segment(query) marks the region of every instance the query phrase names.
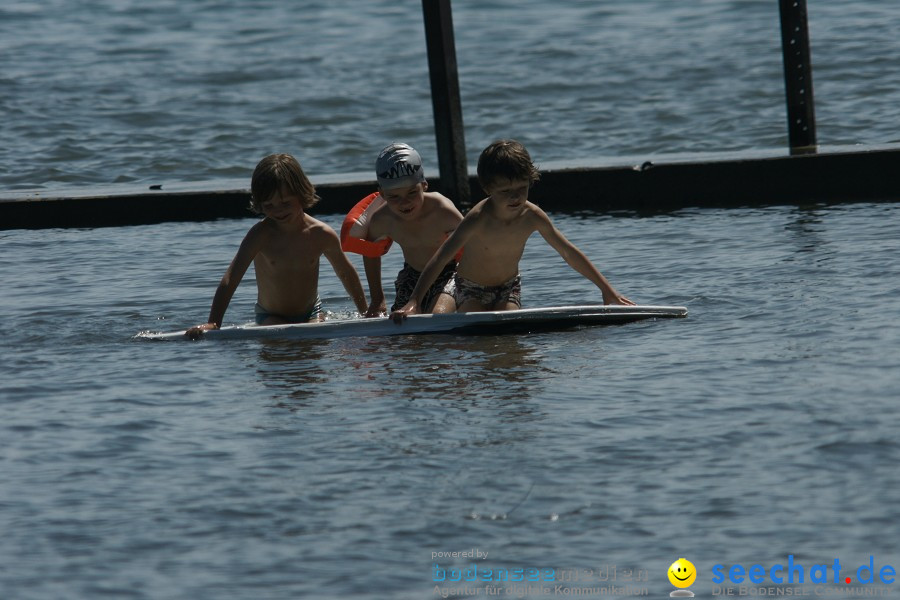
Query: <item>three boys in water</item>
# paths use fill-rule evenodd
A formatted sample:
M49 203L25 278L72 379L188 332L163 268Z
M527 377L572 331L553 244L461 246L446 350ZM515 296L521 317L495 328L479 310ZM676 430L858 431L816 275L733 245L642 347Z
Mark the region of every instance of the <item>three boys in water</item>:
M220 327L231 298L251 262L255 268L258 292L256 322L263 325L324 320L324 314L317 293L320 257L325 256L360 312L369 318L387 313L381 278L381 256L395 240L403 252L404 266L395 279L395 299L390 315L398 323L411 314L509 310L522 308L519 263L529 236L536 231L571 267L600 288L604 304L635 304L615 290L588 258L555 227L544 211L528 200L528 192L540 175L524 146L513 140L500 140L489 145L480 155L477 170L479 183L488 195L463 216L447 197L429 190L419 154L407 144L394 143L382 150L375 163L379 192L364 210L349 214L340 239L332 228L306 213L319 199L296 159L286 153L267 156L256 166L251 183L251 207L265 217L250 229L217 288L207 322L187 330L190 337L199 337L203 331ZM371 298L368 304L358 275L343 250L362 253Z

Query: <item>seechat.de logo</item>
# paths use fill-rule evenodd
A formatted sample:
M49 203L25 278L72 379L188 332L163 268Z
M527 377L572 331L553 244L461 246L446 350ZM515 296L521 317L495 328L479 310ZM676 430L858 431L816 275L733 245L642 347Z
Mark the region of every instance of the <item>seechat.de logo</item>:
M889 585L895 581L896 569L889 564L876 569L874 556L870 556L868 563L851 570L842 571L842 565L836 557L832 564L815 564L808 568L794 560L793 555L789 555L786 564L776 564L767 569L758 563L747 567L740 564L734 564L726 571L723 564L715 564L712 569L712 582L718 585L727 581L736 584L746 583L761 584L771 582L777 584L789 583L838 584L868 584L878 582Z

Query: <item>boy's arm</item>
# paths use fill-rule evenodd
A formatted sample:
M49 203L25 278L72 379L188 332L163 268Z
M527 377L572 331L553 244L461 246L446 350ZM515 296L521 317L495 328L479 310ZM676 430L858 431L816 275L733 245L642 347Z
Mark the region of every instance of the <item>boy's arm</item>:
M337 235L332 229L328 228L326 239L323 249L323 253L326 257L340 280L361 314L366 313L367 307L365 294L357 272L350 261L341 249L340 241Z
M238 286L258 251L260 239L259 231L254 227L245 237L233 259L222 278L216 290L212 303L207 323L188 328L186 336L196 340L203 331L220 328L226 311Z
M392 312L390 316L396 323L400 323L406 316L419 313L422 299L446 264L450 262L457 253L475 232L479 223L474 213L470 212L470 216L462 220L459 225L444 242L428 262L421 274L411 295L409 302L398 310Z
M386 306L382 283L381 257L363 256L364 269L370 294L370 304L364 315L366 317L377 317L386 312ZM379 208L369 219L368 228L366 232L366 240L374 242L387 236L384 225L384 215Z
M386 304L382 285L381 268L381 257L373 257L363 256L363 262L371 300L368 308L365 312L365 317L374 317L382 315L386 312Z
M596 268L587 257L556 228L545 213L541 209L536 209L535 216L538 221L537 230L550 246L554 248L567 263L575 270L593 283L601 290L604 304L635 305L632 301L620 294Z

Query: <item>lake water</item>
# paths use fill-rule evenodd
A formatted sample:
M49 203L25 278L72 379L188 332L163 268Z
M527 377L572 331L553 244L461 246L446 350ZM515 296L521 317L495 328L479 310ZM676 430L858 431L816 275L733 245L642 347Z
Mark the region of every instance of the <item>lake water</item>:
M281 342L150 342L131 339L138 330L174 330L205 320L214 287L250 222L242 220L83 230L18 230L0 235L2 370L0 401L3 477L0 486L0 585L4 598L434 598L435 568L522 568L608 571L616 565L619 585L662 598L672 589L664 573L671 562L684 555L701 571L693 591L709 598L715 564L783 564L789 554L804 564L900 564L896 543L900 518L898 370L900 267L897 205L682 211L654 216L554 215L557 224L622 291L640 303L688 306L688 318L519 336L437 336ZM526 306L599 302L599 293L536 236L521 263ZM320 289L329 311L345 315L353 306L325 262ZM230 323L251 320L254 284L248 274L225 318ZM489 552L487 559L432 558L432 553L469 551ZM385 267L386 280L399 268L399 252L390 252ZM648 573L647 582L625 582L625 571ZM553 587L526 597L561 598ZM341 215L321 216L336 227Z
M844 598L896 595L898 584L864 584L865 566L900 568L898 351L900 215L896 204L688 210L653 215L562 213L544 209L620 290L639 303L687 306L688 318L530 335L470 337L442 336L297 342L154 343L132 339L138 330L176 330L205 320L214 289L252 219L97 229L0 230L0 599L424 599L449 593L557 599L603 585L588 597L667 596L672 589L665 571L682 555L697 567L696 597L726 597L731 566L766 568L765 582L745 588L745 597L784 594ZM292 151L312 177L369 171L379 148L398 138L414 144L434 174L436 159L420 3L354 2L49 0L0 6L0 185L4 193L176 182L247 183L255 162L269 152ZM787 145L776 2L767 0L618 2L456 1L453 6L469 161L495 137L525 141L538 164L616 161L659 154L727 151L782 152ZM819 138L824 146L896 143L900 80L900 9L893 0L859 3L817 0L809 6ZM599 302L600 294L536 237L522 260L524 302L531 307ZM463 582L473 563L480 570L553 569L555 582ZM324 262L320 291L329 311L346 316L352 305ZM255 297L251 271L225 317L230 324L250 321ZM805 583L776 585L768 569L790 561L805 565ZM396 248L385 260L386 286L400 266ZM829 587L813 581L815 564L828 566ZM342 215L315 214L336 228ZM715 584L716 565L724 565L725 583Z
M46 0L31 2L9 0L0 7L0 187L6 193L28 189L58 190L111 184L134 185L137 190L166 183L223 180L245 186L258 159L272 152L292 152L312 176L369 171L379 150L393 140L405 140L419 149L431 174L437 169L421 3L347 0L260 1L210 0ZM497 138L514 137L527 145L538 164L638 160L673 153L786 150L787 136L778 9L775 0L708 0L697 3L645 0L600 3L593 0L455 0L453 14L468 156L473 167L482 148ZM819 141L823 147L899 143L896 108L900 100L900 8L894 0L848 3L844 0L817 0L808 2Z

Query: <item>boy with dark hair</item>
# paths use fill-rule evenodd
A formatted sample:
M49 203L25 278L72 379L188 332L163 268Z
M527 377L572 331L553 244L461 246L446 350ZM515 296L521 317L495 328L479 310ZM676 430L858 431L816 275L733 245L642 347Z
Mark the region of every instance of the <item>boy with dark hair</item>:
M480 185L490 195L475 205L426 266L407 304L391 313L392 318L399 322L408 315L421 312L420 303L424 292L434 279L440 267L464 246L465 251L458 266L452 290L457 312L512 310L521 308L519 263L528 239L535 230L555 249L572 268L594 283L600 290L605 304L634 305L631 301L617 292L586 256L557 229L543 210L527 200L529 189L540 176L525 147L515 140L500 140L489 145L480 156L477 169Z

